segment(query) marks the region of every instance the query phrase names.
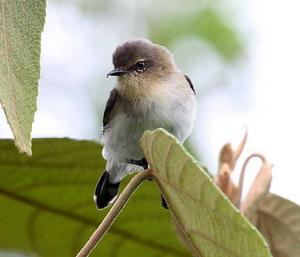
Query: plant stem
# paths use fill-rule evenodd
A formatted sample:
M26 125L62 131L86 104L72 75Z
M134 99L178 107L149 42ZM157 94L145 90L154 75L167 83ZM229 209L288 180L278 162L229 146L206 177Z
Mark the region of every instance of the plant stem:
M133 193L143 181L151 177L151 170L148 169L139 173L131 179L131 180L120 195L112 207L109 212L95 231L85 245L75 257L87 257L109 229L112 224L116 218L122 210Z
M265 157L262 155L258 153L253 153L245 160L243 164L242 169L239 180L238 190L238 198L237 207L240 208L241 202L241 200L243 188L245 173L246 169L249 162L252 158L257 158L261 159L262 163L264 164L266 161Z

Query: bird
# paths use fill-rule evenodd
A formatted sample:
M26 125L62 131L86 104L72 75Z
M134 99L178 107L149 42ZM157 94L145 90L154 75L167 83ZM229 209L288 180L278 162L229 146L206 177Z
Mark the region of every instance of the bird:
M102 209L113 203L117 196L121 180L127 175L133 172L138 172L149 167L140 147L139 141L145 131L162 128L174 135L182 144L191 133L196 117L196 92L191 80L179 70L171 53L166 47L153 43L147 39L139 38L126 41L118 46L112 56L112 61L115 68L106 75L117 77L116 85L111 91L105 107L103 118L102 139L103 146L102 155L106 162L106 167L96 186L94 200L98 209ZM162 205L168 209L166 201L162 198Z

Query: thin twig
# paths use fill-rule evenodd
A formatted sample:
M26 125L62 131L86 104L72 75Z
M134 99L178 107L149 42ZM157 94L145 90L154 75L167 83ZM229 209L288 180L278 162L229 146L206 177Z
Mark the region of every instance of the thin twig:
M75 257L86 257L90 254L93 249L102 238L108 230L127 202L132 194L143 181L151 177L151 170L147 169L133 177L121 194L112 207L109 212L95 231L85 245Z

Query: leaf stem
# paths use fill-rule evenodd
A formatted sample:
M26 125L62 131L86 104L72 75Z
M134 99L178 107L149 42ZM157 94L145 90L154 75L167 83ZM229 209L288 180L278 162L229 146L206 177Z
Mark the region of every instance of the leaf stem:
M239 189L238 194L238 200L237 204L238 208L240 208L241 202L241 200L243 188L245 173L246 169L249 162L252 158L258 158L262 161L263 165L266 161L265 157L261 154L257 153L253 153L245 160L243 164L241 173L239 178L239 182L238 189Z
M152 170L148 169L139 173L131 179L131 180L120 195L106 216L98 227L84 246L76 256L77 257L87 257L95 247L109 229L112 224L116 218L120 213L133 193L143 181L151 177L151 171Z

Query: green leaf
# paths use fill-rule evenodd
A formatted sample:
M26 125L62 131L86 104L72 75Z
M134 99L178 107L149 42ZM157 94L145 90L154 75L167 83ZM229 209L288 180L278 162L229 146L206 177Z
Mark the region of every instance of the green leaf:
M187 153L175 138L163 130L159 129L152 132L147 131L141 139L142 148L153 172L154 179L166 200L182 235L193 252L195 256L208 257L270 257L271 255L268 247L261 235L250 223L230 202L219 189L215 187L211 179L202 168L198 166L191 156Z
M46 4L45 0L0 0L0 95L0 102L4 110L15 139L15 143L20 152L24 152L31 156L31 130L35 112L37 108L36 105L38 90L38 81L40 73L40 47L41 33L43 29L45 20L45 12Z
M105 166L105 162L101 157L101 145L85 141L74 141L67 139L33 139L33 154L31 158L17 153L10 140L0 140L0 251L9 251L29 253L44 257L74 257L103 219L108 210L98 211L95 206L92 198L95 186ZM189 256L187 251L178 241L171 225L168 212L161 207L160 196L152 181L146 181L132 197L125 208L104 238L90 256L154 257ZM124 188L128 179L121 184Z
M300 249L300 206L290 201L279 196L273 194L269 194L261 203L257 212L257 227L265 237L268 242L269 242L272 253L274 257L299 257Z

